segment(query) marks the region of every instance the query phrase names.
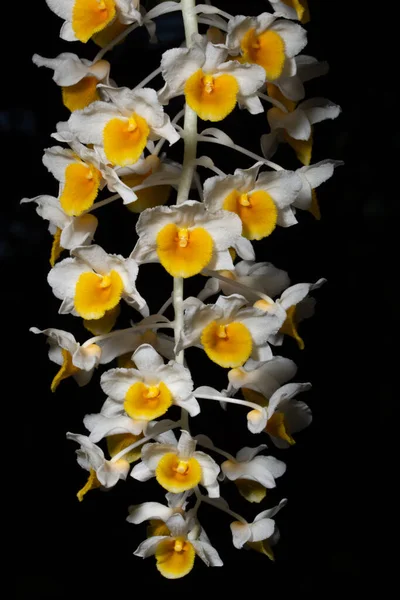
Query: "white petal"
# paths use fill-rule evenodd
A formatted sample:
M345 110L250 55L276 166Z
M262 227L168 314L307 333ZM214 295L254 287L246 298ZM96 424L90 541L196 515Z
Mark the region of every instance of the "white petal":
M108 121L115 118L123 118L118 109L112 104L101 101L97 101L92 103L83 110L77 110L72 113L69 119L68 124L72 132L77 135L80 141L85 144L93 144L102 145L103 141L103 130Z
M188 412L191 417L193 417L197 416L200 412L201 411L199 403L193 395L189 396L183 400L179 399L174 402L177 406L179 406Z
M270 538L274 531L275 525L273 520L269 518L262 518L250 524L251 534L251 541L254 542L260 541Z
M283 208L293 203L302 187L302 182L300 177L294 172L282 170L284 171L266 172L261 173L258 178L254 190L263 190L270 194L275 203L279 209Z
M132 359L136 365L139 371L156 371L159 367L164 366L164 361L163 359L150 344L143 344L138 347L134 354L133 353Z
M282 408L282 411L285 411L285 407L287 403L299 393L311 389L311 383L289 383L277 389L271 397L268 406L268 418L270 418L275 411Z
M154 477L154 471L148 468L145 463L141 462L134 466L130 474L133 478L139 481L144 482Z
M72 12L75 0L45 0L50 9L58 16L66 20L72 20Z
M172 509L160 503L156 502L145 502L145 503L129 507L129 515L126 520L131 523L135 524L139 524L147 520L159 519L166 522L173 513Z
M327 119L333 119L337 118L341 111L341 107L323 98L312 98L301 103L298 107L302 111L303 111L311 123L314 124ZM304 138L296 138L300 140Z
M254 409L247 414L247 422L248 428L251 433L259 433L265 429L267 422L267 418L266 411L263 409L258 410Z
M231 75L237 80L239 87L239 96L244 97L254 95L262 87L265 82L265 71L261 66L247 63L242 64L237 61L229 61L219 66L218 73L223 73Z
M162 55L161 64L162 75L167 84L170 93L165 95L162 101L167 100L171 97L183 93L184 86L188 78L196 71L202 67L205 59L205 55L203 49L196 44L190 49L175 48L167 51Z
M36 54L31 58L34 64L40 67L42 66L50 68L54 70L53 80L60 86L71 86L77 83L87 75L89 68L78 56L72 53L67 52L59 54L55 59L48 59Z
M299 53L307 44L307 33L305 29L299 25L286 20L277 20L273 25L272 30L279 34L284 41L285 45L285 53L288 57L292 57Z
M54 295L61 300L72 300L74 296L76 283L82 273L90 271L90 268L84 263L74 258L66 258L55 265L50 271L47 278L49 284L52 288Z
M144 558L154 555L160 542L165 541L163 540L169 539L169 536L152 536L141 543L135 551L134 555Z
M194 540L190 542L193 546L197 555L200 557L207 566L223 566L223 563L218 553L214 547L210 544L206 542L198 540Z
M86 214L74 218L68 223L62 231L60 239L60 245L64 248L70 250L82 245L89 245L91 242L96 231L98 223L98 219L92 214Z
M256 456L263 450L267 448L267 444L262 444L256 447L245 447L238 451L236 455L236 460L240 462L246 462L251 460Z
M246 523L246 524L237 521L230 523L230 526L233 538L233 544L237 549L241 549L244 545L251 537L251 532L250 525Z
M286 310L290 307L296 305L300 302L307 296L309 292L322 286L326 281L326 279L321 278L314 284L301 283L290 287L282 293L281 297L279 301L282 307Z
M110 435L114 435L124 433L130 433L134 435L138 435L142 433L146 423L142 421L143 422L136 421L127 416L107 417L100 413L98 414L89 414L84 417L84 425L91 433L89 437L93 442L97 442Z
M310 186L313 190L319 186L333 175L334 169L336 166L340 166L344 164L342 161L339 161L327 159L314 164L307 167L303 167L299 170L301 175L305 177L309 183Z
M267 518L269 519L275 516L287 503L287 499L282 499L277 506L271 508L264 511L260 513L255 517L254 522L258 521L262 519Z
M121 459L115 462L105 461L104 463L100 468L96 470L96 475L101 484L105 487L108 488L112 487L121 479L125 480L129 471L130 467L129 462L123 459Z
M90 246L84 246L75 248L72 254L77 257L85 263L92 269L99 274L104 275L108 274L110 271L110 262L111 258L100 246L96 245Z
M177 447L179 455L182 459L190 458L195 450L196 446L196 442L187 431L183 430L182 429L180 438L178 442L178 446Z
M196 451L193 455L195 459L199 462L202 469L202 475L201 484L206 487L210 486L215 483L218 475L220 471L220 468L216 462L207 454L201 451Z
M145 465L154 473L159 462L163 456L167 453L172 452L177 453L177 448L168 444L154 443L150 443L144 445L142 449L142 460Z
M171 537L177 537L186 536L187 530L187 524L185 520L181 514L177 513L171 516L167 521L166 524L171 533Z
M285 129L291 137L301 140L309 140L311 133L311 124L305 112L298 107L292 113L283 113L274 109L268 110L267 117L269 124L272 130L281 129Z
M108 371L103 374L100 381L100 384L104 392L114 400L123 403L130 387L136 383L141 382L142 378L139 371L135 369L117 368Z

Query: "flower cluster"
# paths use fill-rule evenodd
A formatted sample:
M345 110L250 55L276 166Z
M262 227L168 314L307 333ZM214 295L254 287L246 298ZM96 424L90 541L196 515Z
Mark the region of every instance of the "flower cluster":
M53 137L59 144L44 150L43 163L59 184L58 196L44 195L22 201L36 203L39 216L48 221L53 239L48 282L60 302L59 315L73 314L93 336L80 343L70 332L54 328L30 330L47 338L50 360L59 366L50 386L53 393L63 380L72 377L82 387L106 364L99 381L104 397L98 412L83 417L87 435L68 433L66 437L78 444L77 461L89 476L77 495L80 502L91 489L112 487L129 476L141 483L154 477L165 494L165 502L147 502L129 507L128 523L149 522L147 536L134 553L141 557L155 556L158 571L166 578L179 578L190 573L197 555L206 565L221 566L222 561L199 521L199 508L206 503L230 516L233 546L251 548L273 559L273 546L280 537L274 518L286 501L262 510L251 522L231 510L220 491L231 482L249 503L262 503L286 469L285 463L268 454L266 441L281 449L295 444L295 434L311 424L311 410L297 395L309 389L311 384L296 382L296 363L275 353L287 335L305 348L297 326L313 314L313 293L325 282L293 283L284 271L267 262L257 262L252 242L273 235L275 227L294 227L303 209L320 218L316 190L341 162L327 159L310 165L315 123L338 116L341 108L324 98L305 99L305 82L326 72L328 65L302 53L308 41L304 25L310 18L305 0L270 0L272 11L253 16L232 16L208 3L196 5L195 0L167 1L146 12L138 0L45 0L51 10L64 20L60 35L65 41L95 42L101 49L91 62L67 51L54 58L33 57L34 64L54 70L54 82L62 88L62 101L70 113L68 120L58 123ZM163 52L160 67L134 88L118 87L110 77L110 64L102 57L137 27L145 27L154 40L158 16L171 12L182 13L187 44ZM243 425L258 438L254 445L238 449L235 456L216 446L204 433L192 434L189 423L209 400L246 409ZM128 257L109 253L93 241L99 226L108 227L100 209L117 200L139 216L136 225L137 238ZM253 115L265 115L261 157L238 145L223 131L214 127L198 130L201 121L221 122L238 106ZM147 263L158 263L173 279L173 293L158 312L151 314L136 279ZM220 144L252 158L250 167L225 174L206 156L197 157L197 142ZM202 349L208 360L227 370L225 389L215 389L207 379L195 388L190 368L190 347ZM269 160L281 141L290 144L303 166L289 171ZM198 296L183 298L183 280L198 275L208 278ZM166 143L175 144L183 140L184 160L179 165L160 152ZM136 312L129 328L116 328L123 302ZM171 118L167 110L171 98L183 96L184 109ZM161 74L165 83L157 90L147 85ZM201 182L198 166L209 169L213 175ZM163 315L173 305L173 320ZM100 199L105 187L114 195Z

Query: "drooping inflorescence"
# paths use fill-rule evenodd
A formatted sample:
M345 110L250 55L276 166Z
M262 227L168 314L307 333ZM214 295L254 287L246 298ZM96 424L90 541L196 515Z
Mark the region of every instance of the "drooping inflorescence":
M107 365L99 380L105 401L97 413L85 415L83 423L88 435L68 433L67 438L79 444L77 463L88 472L87 481L77 495L80 502L91 489L112 487L129 476L141 483L154 477L165 492L165 503L151 501L129 507L128 522L138 524L149 520L148 535L134 553L141 557L155 555L158 571L167 578L179 578L191 572L196 555L208 566L223 565L198 519L199 508L204 502L230 515L233 546L249 547L273 559L273 546L279 536L274 517L287 501L260 511L250 523L232 510L221 496L220 482L232 482L250 503L261 503L287 466L266 452L265 440L282 449L295 444L294 434L311 423L311 409L296 396L310 388L310 383L293 383L297 368L292 360L274 354L287 334L304 347L297 324L313 312L312 292L325 282L291 284L287 273L268 262L257 262L252 242L272 235L276 227L295 226L299 208L320 217L316 191L341 162L329 159L310 165L315 123L338 116L341 108L324 98L305 99L305 82L327 72L327 65L303 53L308 38L302 25L310 19L306 0L270 0L270 10L255 16L233 16L211 5L188 0L160 2L147 13L138 0L45 0L51 10L64 20L60 36L65 41L95 42L101 49L91 62L67 51L54 58L32 57L36 65L50 68L70 117L51 135L60 144L45 149L43 163L59 183L59 196L42 195L22 202L36 202L38 215L48 221L53 240L48 281L60 304L59 313L82 319L83 327L93 335L81 344L68 330L30 328L33 333L46 335L50 358L59 368L50 386L53 393L64 379L72 376L79 386L87 386L101 365ZM170 12L182 13L186 43L163 53L160 66L133 89L118 86L110 77L110 63L102 57L136 28L145 27L151 39L157 39L157 17ZM239 449L235 456L216 446L206 434L190 435L189 416L194 419L209 400L246 409L247 427L261 444ZM136 225L137 238L129 257L110 253L92 241L109 203L121 201L134 213L140 213ZM262 157L240 146L214 125L238 107L253 115L265 113L265 132L261 137ZM153 315L137 284L138 273L149 263L159 263L173 279L171 298ZM203 349L207 359L226 370L226 388L216 390L206 378L196 390L190 370L190 347ZM254 160L252 167L224 173L207 155L198 156L197 142L224 145ZM303 165L293 172L269 160L281 141L290 145ZM199 275L208 278L197 297L183 297L183 280ZM164 143L174 144L183 141L182 165L168 158ZM131 326L122 330L117 327L122 302L132 310ZM168 115L170 99L181 96L184 107L176 115ZM159 90L147 86L160 73L165 81ZM167 413L172 406L180 407L181 417L173 422ZM213 175L201 182L197 167L209 169ZM97 199L105 187L114 195ZM172 305L173 321L163 314ZM198 129L204 120L213 126Z

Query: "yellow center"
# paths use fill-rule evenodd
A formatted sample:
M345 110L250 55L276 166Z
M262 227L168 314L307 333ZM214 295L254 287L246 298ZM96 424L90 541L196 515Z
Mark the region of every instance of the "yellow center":
M108 435L106 439L107 443L107 447L110 457L114 456L129 446L142 438L143 438L143 434L135 435L128 433L122 433L109 436ZM135 448L123 456L124 459L130 463L134 462L141 457L141 446Z
M114 118L109 121L104 128L103 133L104 150L108 159L113 165L124 166L135 163L140 157L146 145L150 130L146 120L134 112L129 119Z
M166 453L161 459L158 464L155 472L157 481L163 488L172 493L179 493L193 488L200 483L202 473L200 465L195 458L191 458L185 461L180 459L175 453Z
M279 78L282 73L285 61L285 45L283 39L275 31L269 30L257 35L255 29L251 28L246 32L241 41L241 47L243 54L243 62L255 63L263 67L266 72L267 79L272 80Z
M235 483L241 495L248 501L252 503L259 503L265 498L266 494L266 489L263 485L258 482L250 480L244 479L236 479Z
M274 561L275 559L273 551L267 539L262 541L256 542L247 542L246 545L247 546L256 551L267 556L270 560Z
M236 213L242 221L243 227L242 235L251 240L259 240L271 234L276 227L278 212L276 205L270 195L264 191L256 191L250 194L244 194L234 189L225 199L223 203L223 209Z
M116 9L114 0L75 0L72 12L72 28L77 39L85 43L96 33L104 29L115 17L116 13Z
M236 78L228 74L224 74L217 77L206 74L200 69L190 76L186 82L184 90L186 101L190 107L194 110L201 119L215 122L223 119L232 112L236 105L239 88Z
M102 276L91 272L82 273L77 282L75 289L74 305L76 310L81 317L85 319L99 319L103 317L106 312L117 306L121 298L123 291L123 283L119 274L114 269L107 275Z
M304 349L305 345L303 339L299 335L297 330L296 315L296 305L293 305L286 310L286 319L280 329L280 332L294 338L297 342L300 349Z
M226 325L220 325L215 320L203 329L201 336L201 342L207 355L212 361L221 366L226 368L242 366L250 356L252 351L252 340L251 335L246 326L239 322L233 322Z
M159 232L156 239L157 249L157 254L161 263L168 273L174 277L181 277L186 278L198 274L210 262L213 251L213 241L211 236L205 229L198 227L193 229L179 228L175 224L171 223L162 228Z
M80 369L73 364L72 359L72 355L66 349L61 349L63 359L63 363L59 370L55 376L51 384L51 391L55 392L60 382L65 379L77 373Z
M195 550L191 543L183 538L173 538L169 540L163 540L157 547L155 555L157 563L157 568L162 575L169 579L175 579L183 577L192 570L195 558Z
M93 76L87 76L74 85L62 87L62 95L63 103L71 112L85 108L87 106L93 102L100 99L100 97L97 91L97 85L99 82L97 78Z
M132 385L128 390L125 397L124 408L128 415L134 419L144 420L149 421L157 418L164 414L172 404L172 396L167 386L162 382L157 385L147 387L144 383L139 382Z
M269 418L266 426L265 431L271 435L271 436L279 438L287 442L291 445L295 444L295 441L291 435L287 432L285 422L284 413L277 411Z
M60 204L66 214L72 216L78 216L91 207L98 194L101 178L101 173L92 165L88 165L81 163L72 163L65 168L65 183L62 194L60 198Z

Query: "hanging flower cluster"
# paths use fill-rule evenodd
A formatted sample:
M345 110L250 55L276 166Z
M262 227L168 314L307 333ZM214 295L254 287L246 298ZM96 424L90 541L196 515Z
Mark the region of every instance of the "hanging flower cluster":
M316 190L341 162L328 159L311 165L314 126L322 120L338 117L341 108L324 98L305 99L305 82L326 72L328 66L302 53L308 39L300 23L309 21L306 0L270 0L272 11L253 16L232 16L208 3L196 5L195 0L167 1L146 12L137 0L45 0L51 10L64 20L60 35L66 41L94 42L102 48L92 62L67 51L54 58L33 57L34 63L51 69L70 115L67 121L58 123L53 138L62 144L46 148L42 161L59 184L58 196L42 195L22 202L36 202L38 215L48 221L53 240L48 281L60 303L59 314L73 314L93 336L80 343L68 330L31 328L31 332L47 336L50 360L59 366L50 387L53 392L68 376L84 387L105 364L99 383L105 398L97 413L85 415L83 423L88 435L68 433L66 437L79 445L76 458L89 477L77 495L79 500L96 488L111 488L129 476L141 483L154 477L165 494L165 503L151 501L130 507L127 521L136 524L148 521L147 537L134 552L139 557L155 556L157 569L165 578L181 578L192 570L196 555L207 565L222 566L222 560L199 522L198 512L204 502L230 515L233 546L251 548L273 559L273 546L279 536L274 517L287 501L260 511L250 523L232 510L221 496L221 486L231 482L249 503L262 503L287 466L269 454L265 441L281 449L295 444L295 434L311 423L310 407L297 397L311 385L293 381L297 369L293 361L275 354L286 335L305 347L297 328L300 321L313 313L313 293L324 281L291 284L287 273L267 262L257 262L252 242L273 235L275 227L294 227L302 209L320 218ZM104 55L136 28L144 26L154 39L157 16L176 11L182 12L187 45L165 51L159 68L133 89L116 86ZM243 423L258 441L230 455L204 434L191 435L189 423L209 400L247 408ZM94 242L102 207L120 199L129 210L139 214L131 255L110 254ZM238 106L253 115L265 113L265 132L261 137L262 157L237 145L225 132L214 127L197 130L202 121L220 122ZM156 314L151 314L137 284L138 272L148 263L158 263L174 278L172 296ZM226 369L226 388L217 391L205 381L195 389L190 369L190 350L194 346L203 350L207 359ZM197 143L224 145L254 160L251 167L224 174L208 156L197 157ZM304 166L292 172L269 160L280 142L289 143ZM183 280L198 275L208 278L198 297L183 297ZM183 140L183 164L172 162L160 149ZM116 328L122 302L135 310L130 328ZM171 98L183 96L184 108L171 119L166 110ZM208 168L214 175L201 183L197 167ZM147 86L160 73L165 81L159 90ZM172 321L163 315L171 303L175 313ZM171 421L174 406L179 407L181 418ZM98 199L105 187L114 195ZM175 189L177 201L167 205Z

